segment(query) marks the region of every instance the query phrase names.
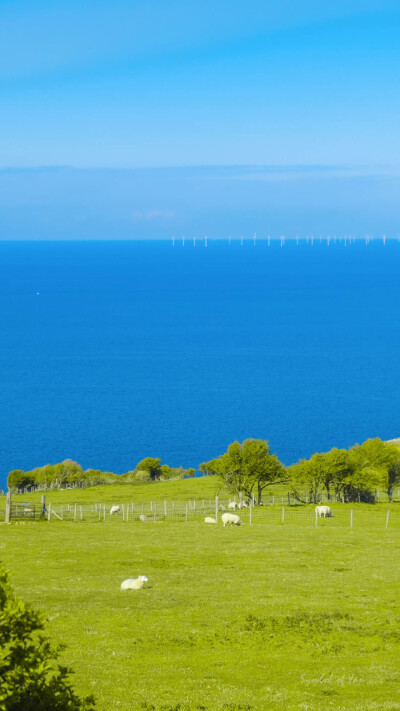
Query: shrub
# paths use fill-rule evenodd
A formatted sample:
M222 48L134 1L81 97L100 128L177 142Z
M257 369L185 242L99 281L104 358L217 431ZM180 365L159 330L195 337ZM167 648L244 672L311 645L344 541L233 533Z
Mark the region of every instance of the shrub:
M8 583L8 576L4 569L0 567L0 711L91 711L94 707L93 697L79 698L73 690L69 680L71 671L57 662L60 648L54 648L46 637L41 633L44 627L42 616L14 595Z

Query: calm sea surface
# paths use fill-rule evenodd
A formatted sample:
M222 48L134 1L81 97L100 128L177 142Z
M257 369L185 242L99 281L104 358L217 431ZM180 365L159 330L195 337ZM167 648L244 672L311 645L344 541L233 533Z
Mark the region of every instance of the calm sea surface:
M70 457L84 466L122 473L132 468L143 456L157 456L170 465L194 466L223 452L231 441L248 437L266 438L285 464L335 446L348 446L372 436L391 438L400 435L400 242L337 244L270 244L234 243L176 244L156 242L0 243L0 361L1 365L0 482L3 486L9 469L28 469Z

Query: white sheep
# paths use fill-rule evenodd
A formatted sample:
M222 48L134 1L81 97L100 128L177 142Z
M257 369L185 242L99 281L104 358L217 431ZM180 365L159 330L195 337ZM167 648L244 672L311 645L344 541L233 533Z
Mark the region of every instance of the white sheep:
M148 581L148 577L142 575L135 579L128 579L122 582L121 586L121 590L128 590L126 589L137 590L143 588L144 584L144 583Z
M216 524L217 522L215 518L209 517L205 517L204 522L210 524Z
M224 513L221 517L222 522L224 527L228 524L237 525L241 525L241 521L239 516L235 514L228 513Z
M333 516L332 512L329 506L323 505L325 506L316 506L315 511L317 516L320 517L324 517L324 518Z
M110 515L117 514L121 513L120 512L120 506L116 505L113 505L110 510Z
M244 501L242 501L238 503L234 501L228 504L228 508L233 511L237 509L241 510L242 509L248 507L248 503Z

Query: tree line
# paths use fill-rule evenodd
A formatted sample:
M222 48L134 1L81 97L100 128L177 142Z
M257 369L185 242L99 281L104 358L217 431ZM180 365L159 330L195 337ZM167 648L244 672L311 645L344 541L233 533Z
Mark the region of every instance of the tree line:
M260 439L247 439L241 443L236 441L229 446L226 452L218 457L200 465L202 475L217 475L226 489L231 493L239 494L260 504L266 489L275 485L285 485L290 495L300 503L318 503L323 497L329 500L335 499L345 502L374 502L377 490L384 490L391 502L395 486L400 486L400 450L396 445L374 438L347 450L335 448L325 453L316 453L311 457L287 467L270 450L268 442ZM29 471L13 470L8 477L8 488L14 492L35 488L47 489L91 486L116 483L140 483L193 477L197 471L193 468L173 467L163 464L159 458L147 457L139 462L133 470L121 475L90 469L84 471L78 463L69 459L54 465L47 465Z
M395 445L376 438L366 441L347 450L335 448L326 453L315 453L309 460L304 459L286 468L275 454L271 454L267 440L248 439L241 443L235 442L228 447L227 451L217 458L201 464L200 469L203 474L214 474L220 477L222 485L230 492L241 494L261 505L263 492L270 487L278 484L287 486L289 494L296 500L303 503L319 503L325 495L329 502L333 497L344 502L374 502L377 490L382 489L386 491L389 501L392 501L394 488L400 484L400 449Z
M80 464L69 459L54 465L48 464L30 471L14 470L9 473L7 481L8 488L14 493L29 489L53 489L80 488L104 484L123 483L140 483L154 481L164 481L195 476L196 470L192 468L186 469L182 467L174 468L164 464L157 458L147 457L139 462L134 469L122 475L91 469L83 470Z

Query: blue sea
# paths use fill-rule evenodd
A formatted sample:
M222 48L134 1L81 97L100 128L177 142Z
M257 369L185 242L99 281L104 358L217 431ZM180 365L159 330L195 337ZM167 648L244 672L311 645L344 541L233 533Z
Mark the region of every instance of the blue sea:
M268 439L272 450L287 464L335 446L346 447L370 437L392 438L400 434L400 246L398 242L308 243L256 242L231 242L186 243L101 241L95 242L0 242L1 366L0 483L4 486L9 469L28 469L72 457L83 466L121 473L132 469L143 456L156 456L172 466L194 467L223 452L232 440L253 437Z

